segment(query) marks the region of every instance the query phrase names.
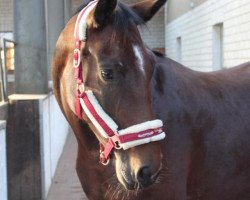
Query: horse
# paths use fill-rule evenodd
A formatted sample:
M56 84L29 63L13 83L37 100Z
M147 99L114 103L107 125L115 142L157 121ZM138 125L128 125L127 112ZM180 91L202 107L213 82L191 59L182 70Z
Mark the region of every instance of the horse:
M146 200L156 199L163 200L233 200L237 199L244 200L250 199L250 62L235 67L213 72L200 72L194 71L172 60L164 55L149 49L142 40L138 27L145 25L165 3L167 0L146 0L129 5L113 0L100 0L85 2L80 10L86 8L83 23L79 22L78 15L73 16L60 35L55 50L52 72L54 93L61 109L72 128L77 139L78 149L76 164L76 170L84 191L90 200L118 200L122 199L137 200L141 199ZM105 120L116 126L115 132L111 128L111 135L100 134L103 122L106 127ZM83 25L77 28L81 33L82 38L76 42L76 32L77 22ZM158 140L154 140L152 135L161 136ZM87 102L92 105L91 109L86 109ZM138 143L140 137L144 138L142 143ZM124 129L127 135L121 135ZM87 90L92 92L86 94ZM85 99L88 94L89 98Z

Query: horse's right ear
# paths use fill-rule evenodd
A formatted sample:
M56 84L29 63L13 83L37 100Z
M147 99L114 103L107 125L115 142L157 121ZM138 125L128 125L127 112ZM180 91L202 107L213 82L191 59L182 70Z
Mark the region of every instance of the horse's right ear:
M117 4L117 0L99 0L96 6L96 7L93 12L90 20L92 21L90 22L94 28L102 26L109 20L110 17L113 13L114 9L115 9Z
M158 11L166 2L168 0L144 0L144 1L137 3L131 5L131 8L146 22L150 20Z

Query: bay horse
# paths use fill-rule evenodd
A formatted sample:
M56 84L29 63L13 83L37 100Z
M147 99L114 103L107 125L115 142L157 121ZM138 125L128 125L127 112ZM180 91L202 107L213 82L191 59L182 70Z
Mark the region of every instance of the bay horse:
M137 27L143 25L163 6L166 0L147 0L130 5L123 4L114 0L87 1L82 7L84 11L72 18L68 23L58 39L54 56L52 71L53 75L54 93L63 112L74 132L78 143L78 154L76 164L76 170L84 191L90 200L113 200L117 199L142 200L154 199L161 200L250 200L250 62L246 63L236 67L219 71L206 73L194 71L156 52L151 51L143 42ZM101 134L105 127L112 132L105 131ZM87 103L93 106L87 109ZM157 140L152 138L160 136ZM125 131L127 135L122 135Z

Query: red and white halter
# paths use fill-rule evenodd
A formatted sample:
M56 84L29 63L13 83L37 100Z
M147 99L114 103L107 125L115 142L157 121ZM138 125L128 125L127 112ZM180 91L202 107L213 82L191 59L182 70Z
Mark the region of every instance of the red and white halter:
M104 111L91 90L85 91L84 86L84 82L82 72L83 64L81 58L81 54L80 47L82 42L86 42L87 18L92 9L95 7L98 1L91 1L79 14L76 22L74 35L75 39L74 61L75 73L75 77L77 81L77 92L75 104L75 107L78 118L82 120L82 110L84 112L93 124L98 131L98 133L109 141L104 145L100 145L100 160L102 164L108 164L109 160L109 156L114 148L126 150L132 147L152 142L161 140L165 138L165 134L162 129L163 124L161 120L155 120L149 121L134 125L124 129L118 131L118 126L106 112Z

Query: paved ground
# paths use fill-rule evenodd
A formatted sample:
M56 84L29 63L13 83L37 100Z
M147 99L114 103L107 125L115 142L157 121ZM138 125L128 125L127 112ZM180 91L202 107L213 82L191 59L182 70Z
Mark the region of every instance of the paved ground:
M87 200L87 199L81 188L75 169L76 154L76 150L77 146L75 137L73 133L69 133L64 149L57 168L54 180L53 181L47 200Z

